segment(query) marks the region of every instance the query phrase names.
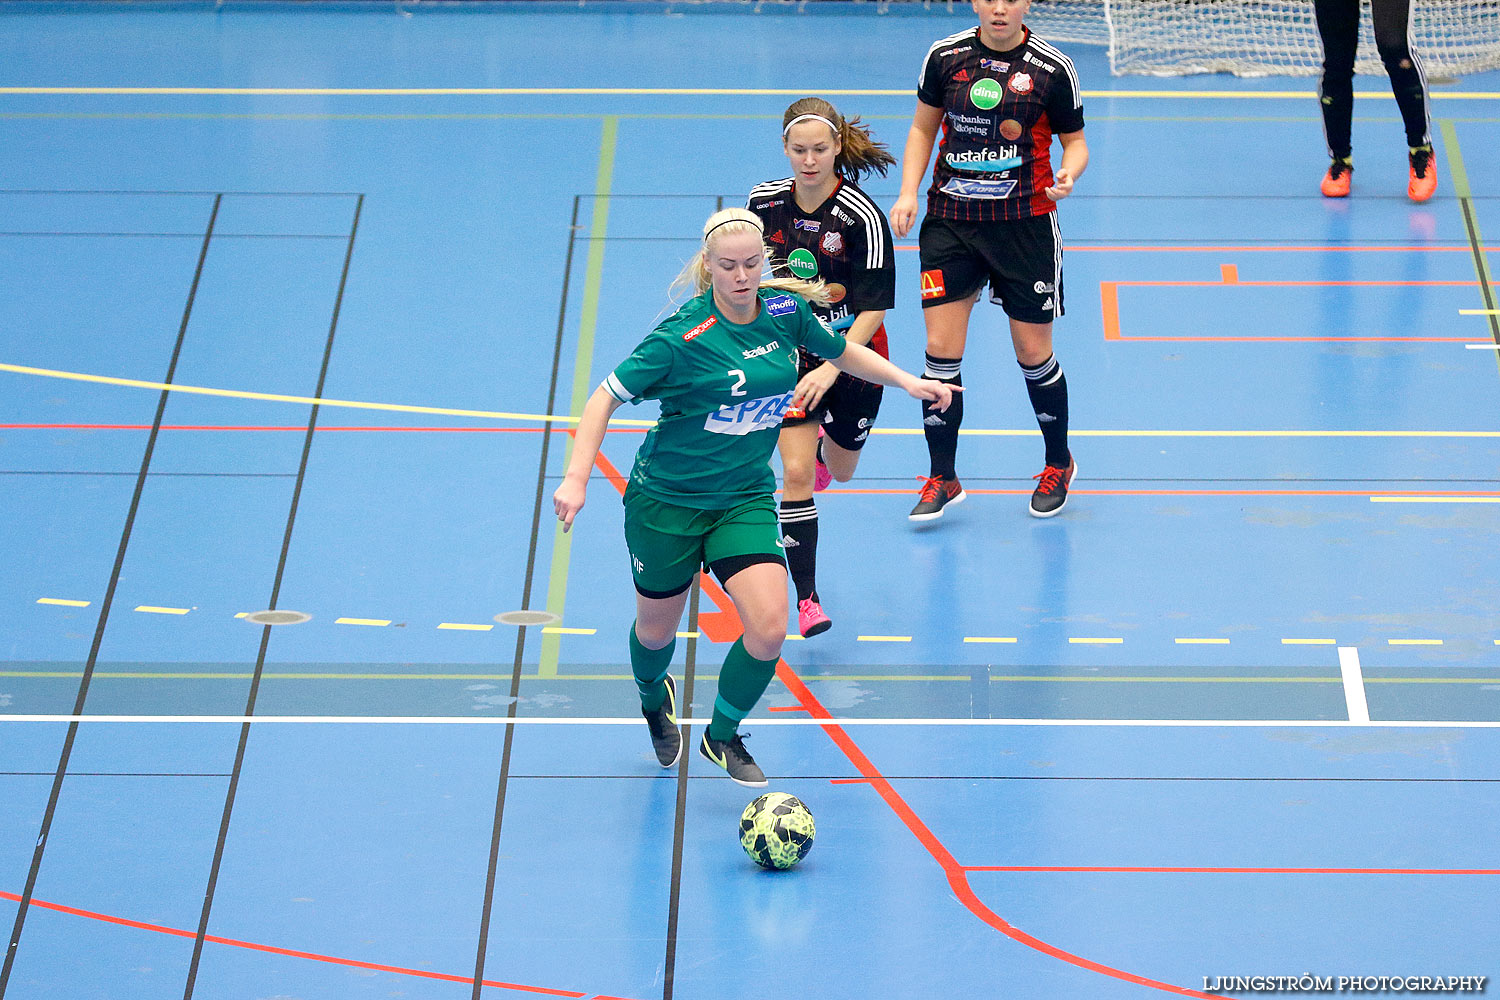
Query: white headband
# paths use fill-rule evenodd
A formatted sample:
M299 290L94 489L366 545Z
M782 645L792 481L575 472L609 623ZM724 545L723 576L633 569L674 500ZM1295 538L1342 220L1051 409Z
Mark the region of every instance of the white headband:
M801 122L811 120L821 122L827 126L836 137L839 133L839 128L832 121L821 115L808 113L798 116L791 120L785 127L783 131L783 138L787 135L791 127Z

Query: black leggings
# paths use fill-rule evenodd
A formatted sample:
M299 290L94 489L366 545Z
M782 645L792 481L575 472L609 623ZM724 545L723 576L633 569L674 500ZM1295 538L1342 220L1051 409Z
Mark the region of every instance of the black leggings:
M1359 33L1360 0L1314 0L1317 22L1324 49L1324 70L1319 90L1327 142L1331 156L1348 157L1351 152L1351 123L1353 103L1353 76ZM1410 0L1371 0L1376 45L1391 82L1392 90L1401 113L1409 146L1422 146L1430 142L1425 73L1418 57L1409 44Z

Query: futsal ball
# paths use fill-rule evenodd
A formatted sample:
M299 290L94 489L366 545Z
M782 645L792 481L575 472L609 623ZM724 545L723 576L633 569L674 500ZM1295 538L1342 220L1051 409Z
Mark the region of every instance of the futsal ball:
M795 796L782 792L772 792L759 796L746 807L740 821L740 838L742 846L751 859L764 868L782 870L792 868L811 850L815 835L814 818L805 805Z

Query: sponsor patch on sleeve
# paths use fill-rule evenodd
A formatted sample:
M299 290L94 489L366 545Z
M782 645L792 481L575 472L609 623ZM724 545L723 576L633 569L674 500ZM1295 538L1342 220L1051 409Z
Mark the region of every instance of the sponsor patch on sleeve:
M777 295L766 299L765 304L770 315L776 317L787 315L795 312L797 308L797 301L789 295Z

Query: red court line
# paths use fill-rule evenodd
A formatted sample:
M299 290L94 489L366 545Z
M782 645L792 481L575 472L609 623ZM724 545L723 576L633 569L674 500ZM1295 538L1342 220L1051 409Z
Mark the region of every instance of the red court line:
M785 713L792 712L806 712L806 708L800 706L767 706L767 712Z
M1103 333L1106 341L1131 342L1284 343L1352 343L1375 342L1424 343L1486 343L1486 338L1462 337L1380 336L1244 336L1204 335L1172 336L1122 335L1120 322L1119 287L1128 287L1340 287L1477 286L1477 282L1456 280L1390 281L1383 280L1313 281L1241 281L1235 265L1222 265L1221 281L1187 280L1125 280L1100 282Z
M266 953L321 962L334 965L472 985L475 980L469 977L367 962L284 948L213 935L204 935L207 942ZM196 938L196 932L101 913L32 898L30 906L126 927L190 939ZM539 995L580 999L591 995L586 993L488 980L482 980L482 986ZM21 896L0 889L0 898L20 903Z
M1008 923L979 899L969 884L966 869L962 867L862 752L841 726L827 725L822 728L914 835L943 870L954 893L975 916L1011 939L1046 955L1096 973L1166 992L1211 1000L1212 995L1147 978L1096 962L1066 951L1032 936ZM831 720L832 716L783 659L777 664L777 676L808 709L815 718Z
M1324 874L1376 875L1500 875L1500 869L1365 868L1254 867L1177 867L1155 866L963 866L965 872L1064 873L1149 873L1230 874L1296 874L1301 875Z
M951 888L975 916L1013 940L1049 956L1094 972L1174 994L1216 1000L1213 995L1154 980L1098 963L1055 947L1010 925L980 901L968 884L966 871L928 828L839 725L827 725L822 728L945 872ZM719 637L733 630L739 630L739 621L731 600L708 574L700 574L701 590L719 610L713 613L699 615L699 629L714 642L728 641ZM775 674L809 714L818 719L831 720L832 716L784 660L779 658ZM626 481L600 451L595 463L622 494L626 487Z

